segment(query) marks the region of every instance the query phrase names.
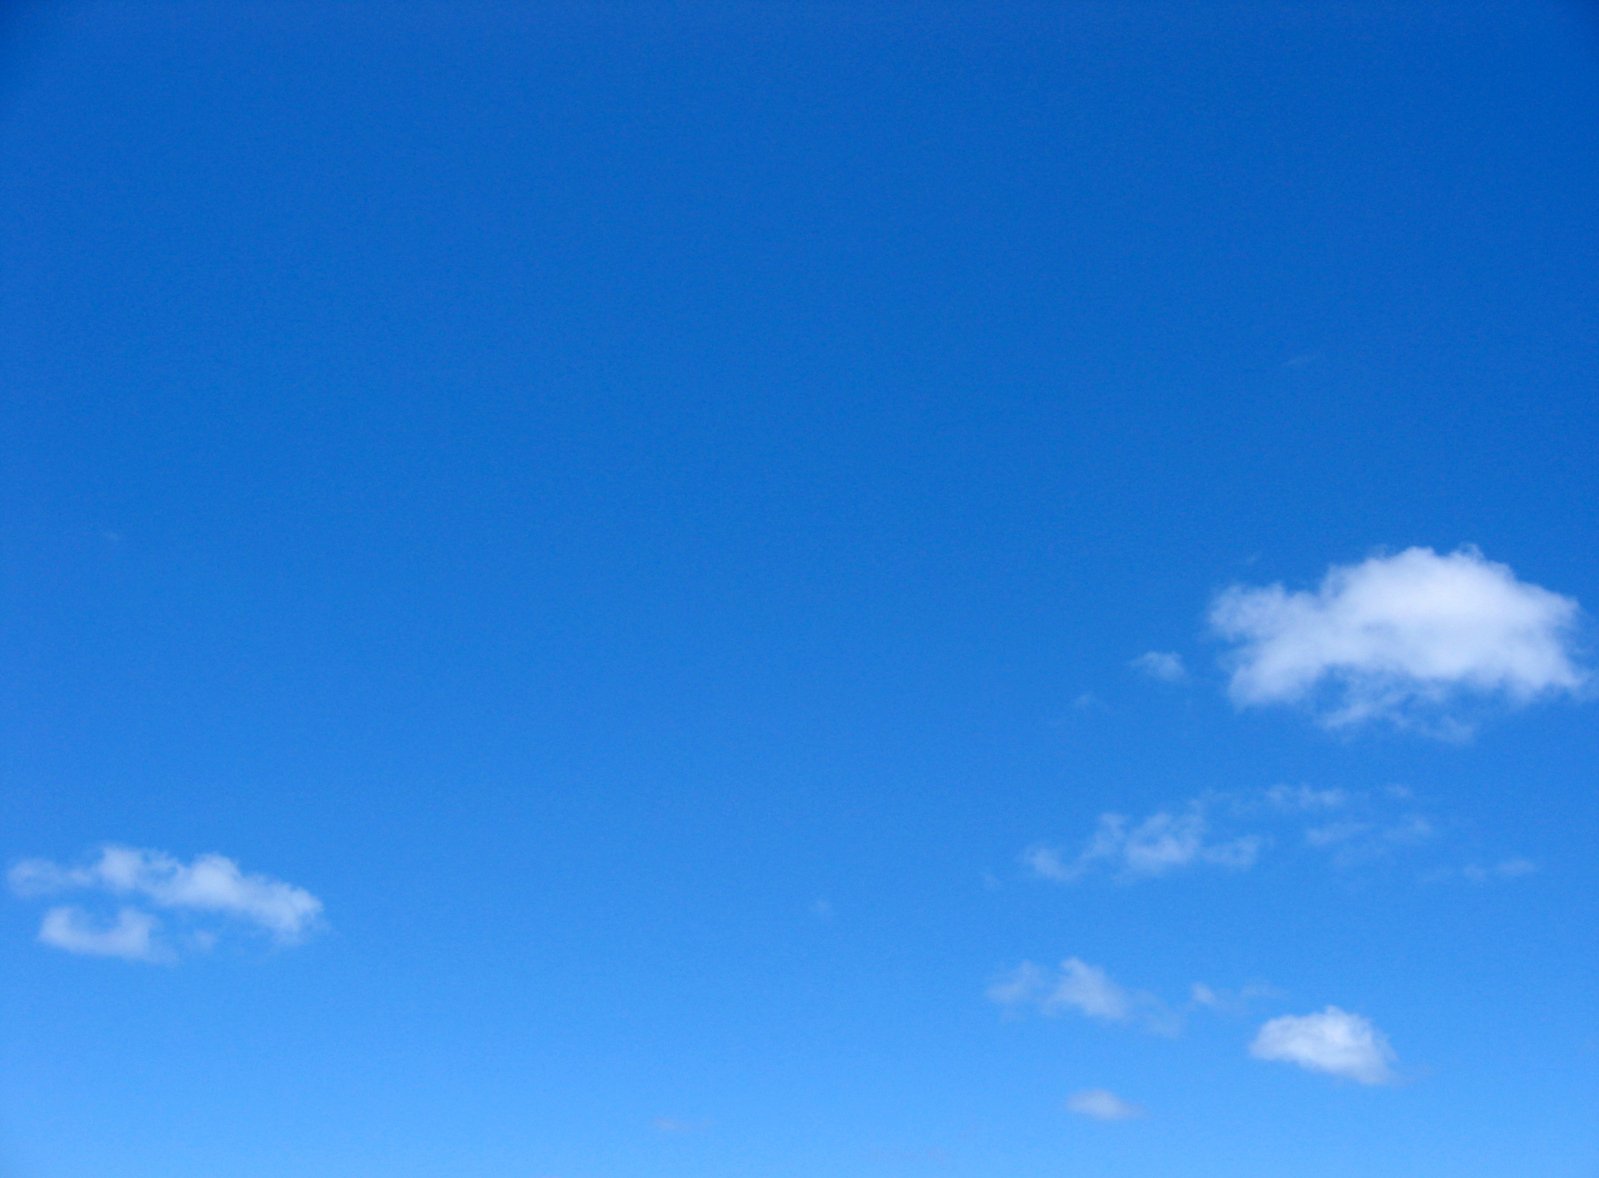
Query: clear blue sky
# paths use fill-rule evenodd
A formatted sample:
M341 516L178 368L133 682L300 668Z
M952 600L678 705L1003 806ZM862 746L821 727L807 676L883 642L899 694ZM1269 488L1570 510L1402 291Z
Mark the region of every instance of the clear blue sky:
M172 4L14 5L0 23L0 387L4 394L0 755L0 1172L25 1178L499 1178L1372 1176L1589 1178L1599 1171L1599 755L1592 611L1599 602L1599 19L1585 3L1073 4Z

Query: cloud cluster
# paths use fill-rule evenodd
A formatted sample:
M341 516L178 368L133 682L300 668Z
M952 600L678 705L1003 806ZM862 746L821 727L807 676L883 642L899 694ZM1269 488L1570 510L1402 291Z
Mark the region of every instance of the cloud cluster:
M1037 877L1058 882L1073 882L1097 868L1107 867L1123 880L1157 877L1194 865L1212 865L1239 871L1254 865L1264 841L1255 834L1220 840L1211 839L1205 805L1196 801L1180 811L1159 811L1135 823L1123 814L1109 813L1101 815L1096 829L1081 850L1069 858L1058 848L1038 844L1023 852L1022 861Z
M1321 1012L1298 1016L1286 1015L1269 1020L1260 1028L1249 1049L1251 1055L1257 1059L1291 1063L1303 1068L1348 1079L1370 1085L1392 1082L1395 1055L1386 1037L1366 1018L1329 1005Z
M1206 867L1241 872L1254 866L1269 849L1279 854L1300 846L1342 870L1368 865L1431 846L1448 855L1438 823L1420 809L1410 789L1393 785L1379 790L1356 790L1280 784L1261 790L1207 791L1185 802L1137 819L1119 813L1101 814L1092 833L1075 849L1040 843L1024 849L1019 858L1029 875L1055 883L1072 884L1100 871L1121 883L1133 883ZM1506 858L1492 868L1434 866L1422 879L1458 874L1477 882L1514 878L1536 869L1526 859Z
M1414 547L1390 556L1375 556L1355 565L1332 567L1315 590L1288 591L1280 583L1262 587L1231 586L1213 601L1208 620L1215 633L1233 643L1229 693L1239 707L1297 703L1310 707L1328 727L1341 727L1379 719L1446 732L1469 732L1469 724L1452 710L1470 699L1523 703L1540 696L1578 690L1588 678L1574 657L1574 632L1581 612L1575 600L1518 579L1508 566L1488 560L1470 546L1442 556L1429 548Z
M1158 1035L1175 1036L1183 1029L1183 1015L1149 992L1132 990L1115 981L1105 969L1073 956L1064 960L1056 970L1047 970L1027 960L1001 976L987 988L988 999L1011 1013L1031 1011L1050 1017L1070 1013L1101 1022L1135 1026ZM1322 1011L1304 1015L1283 1015L1266 1020L1258 1029L1247 1050L1254 1059L1281 1062L1370 1085L1391 1083L1396 1056L1385 1035L1366 1017L1329 1005ZM1253 1002L1281 998L1276 988L1254 982L1234 991L1219 990L1202 982L1192 984L1188 1012L1203 1011L1222 1016L1242 1016ZM1103 1119L1120 1118L1100 1115L1122 1105L1101 1089L1076 1094L1084 1107L1071 1110Z
M89 863L66 867L44 859L27 859L12 866L7 879L18 896L37 897L73 892L99 893L122 901L114 918L97 918L77 905L55 906L44 914L39 935L41 942L70 952L145 961L169 961L177 955L173 939L162 936L163 922L145 908L166 909L192 923L207 917L260 929L281 945L298 942L319 925L322 902L303 888L260 874L244 874L233 860L216 854L199 855L189 865L159 851L108 844ZM185 940L189 946L205 946L215 939L214 931L196 927Z

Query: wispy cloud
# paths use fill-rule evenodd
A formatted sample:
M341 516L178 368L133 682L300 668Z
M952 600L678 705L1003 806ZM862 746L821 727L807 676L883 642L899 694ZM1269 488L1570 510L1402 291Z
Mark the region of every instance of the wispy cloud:
M1193 803L1181 811L1159 811L1135 823L1123 814L1109 813L1100 816L1096 830L1076 855L1066 856L1059 848L1038 844L1023 852L1022 861L1036 876L1058 882L1071 882L1100 867L1107 867L1124 880L1162 876L1183 868L1204 864L1240 871L1253 865L1264 841L1255 834L1220 840L1211 838L1204 806Z
M1114 812L1100 815L1092 832L1076 847L1039 843L1026 848L1018 859L1034 878L1070 885L1099 872L1124 885L1207 867L1242 873L1269 852L1280 854L1299 846L1345 871L1434 847L1434 857L1450 852L1439 823L1420 808L1412 791L1397 785L1374 791L1279 784L1263 790L1209 791L1138 819ZM1508 878L1528 872L1525 859L1505 859L1509 867L1444 868L1475 879Z
M1130 664L1134 669L1156 680L1167 683L1176 683L1184 681L1187 677L1187 671L1181 655L1175 652L1149 651L1132 660Z
M1071 956L1052 972L1027 960L992 983L986 993L990 1000L1012 1012L1032 1010L1050 1017L1072 1012L1099 1021L1136 1024L1159 1034L1173 1034L1180 1028L1180 1019L1160 999L1146 991L1129 990L1113 980L1104 969Z
M1277 784L1262 791L1261 800L1268 806L1283 813L1323 813L1342 809L1350 802L1350 795L1347 790L1336 788L1317 789L1303 784L1293 785Z
M191 923L203 918L256 927L282 945L299 942L320 923L323 903L307 890L261 874L244 873L233 860L216 854L200 855L187 865L160 851L108 845L87 863L67 867L45 859L27 859L12 866L7 877L14 894L27 898L78 892L114 897L120 902L115 919L97 918L78 906L54 906L45 913L39 935L41 942L70 952L145 961L170 960L177 954L173 938L163 936L163 922L145 908L166 909ZM215 934L201 927L183 940L191 947L205 946Z
M1436 869L1423 877L1426 883L1437 883L1459 881L1480 885L1520 879L1538 872L1540 867L1531 860L1518 855L1489 863L1472 862L1459 867L1448 867Z
M1249 983L1237 989L1232 990L1216 988L1202 982L1196 982L1190 988L1190 1003L1193 1008L1203 1009L1220 1014L1241 1015L1257 1000L1282 998L1282 993L1275 987L1261 983Z
M1077 1115L1100 1121L1123 1121L1141 1118L1147 1115L1146 1109L1125 1100L1109 1090L1103 1089L1087 1089L1072 1094L1066 1101L1067 1110Z
M1288 591L1282 585L1229 587L1214 600L1208 617L1214 632L1231 643L1229 693L1238 707L1296 704L1308 707L1330 728L1384 720L1441 734L1467 734L1471 721L1459 709L1472 701L1527 702L1537 697L1576 691L1589 677L1575 658L1573 636L1581 613L1577 601L1518 579L1508 566L1487 560L1476 548L1466 547L1445 555L1419 546L1352 565L1332 567L1315 590Z
M1250 1055L1257 1059L1290 1063L1306 1069L1344 1078L1370 1085L1392 1082L1395 1055L1385 1035L1366 1018L1329 1005L1321 1012L1298 1016L1287 1015L1271 1019L1262 1025L1249 1048Z

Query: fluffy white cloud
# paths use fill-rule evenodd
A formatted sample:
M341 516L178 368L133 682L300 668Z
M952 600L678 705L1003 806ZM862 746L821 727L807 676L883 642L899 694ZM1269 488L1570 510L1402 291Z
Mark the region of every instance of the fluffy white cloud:
M1139 1106L1131 1103L1105 1089L1089 1089L1074 1093L1066 1100L1066 1108L1072 1113L1100 1121L1119 1121L1139 1118L1146 1115L1146 1111Z
M1112 1022L1137 1022L1158 1033L1174 1033L1177 1019L1159 999L1148 993L1128 990L1113 980L1104 969L1074 957L1064 960L1057 971L1051 973L1030 962L1025 962L990 985L986 993L991 1001L1012 1010L1032 1008L1047 1016L1073 1012L1094 1019Z
M1188 675L1181 656L1174 652L1149 651L1132 660L1130 665L1135 669L1161 682L1174 683L1183 681Z
M113 923L97 923L81 909L73 906L60 906L49 909L44 915L38 936L40 942L75 954L114 957L137 961L157 961L167 959L167 954L157 946L154 937L160 923L154 916L129 908L120 909Z
M1101 815L1095 832L1075 856L1068 858L1057 848L1037 845L1024 852L1021 860L1036 876L1058 882L1073 882L1098 866L1108 866L1125 879L1156 877L1200 863L1239 871L1254 865L1264 840L1258 835L1248 835L1222 840L1211 840L1203 802L1194 802L1183 812L1159 811L1134 824L1126 816L1114 813Z
M1350 1079L1363 1084L1381 1084L1393 1080L1392 1066L1396 1057L1386 1038L1367 1018L1330 1005L1320 1012L1299 1016L1283 1016L1269 1020L1259 1030L1249 1049L1251 1055L1258 1059L1291 1063L1304 1068Z
M217 854L199 855L189 865L159 851L111 845L102 848L90 863L71 867L40 859L20 861L8 873L12 889L21 896L40 896L76 891L97 892L190 916L222 917L258 927L283 944L298 942L319 924L322 902L305 889L261 874L243 873L234 861ZM59 907L47 911L39 937L45 943L74 952L153 960L169 952L156 938L161 922L137 907L123 906L114 925L97 925L79 908ZM210 937L202 931L195 943L205 943Z
M1450 705L1472 697L1524 702L1538 696L1577 690L1588 677L1574 659L1572 638L1580 613L1577 601L1517 579L1512 570L1469 547L1444 555L1418 547L1347 566L1333 566L1315 591L1287 591L1282 585L1229 587L1214 600L1208 620L1216 633L1233 643L1229 692L1239 706L1303 703L1311 706L1330 727L1380 718L1464 731L1464 722L1448 714Z

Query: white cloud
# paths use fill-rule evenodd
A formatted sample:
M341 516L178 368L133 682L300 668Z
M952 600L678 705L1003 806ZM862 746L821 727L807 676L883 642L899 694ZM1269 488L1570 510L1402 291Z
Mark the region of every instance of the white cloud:
M990 1000L1010 1010L1030 1008L1052 1017L1068 1011L1098 1020L1112 1022L1137 1022L1156 1033L1173 1034L1177 1028L1177 1019L1158 998L1145 992L1128 990L1113 980L1104 969L1071 956L1052 974L1031 962L1025 962L990 985L986 993Z
M189 865L159 851L112 845L101 848L97 857L85 865L65 867L41 858L19 862L9 872L10 887L20 896L41 896L73 891L98 892L182 914L191 919L204 916L219 917L258 927L283 945L300 941L319 924L323 903L304 889L264 875L243 873L234 861L217 854L199 855ZM137 907L122 906L115 926L97 928L80 908L52 907L39 934L44 942L71 951L149 960L168 951L155 940L161 922ZM205 929L188 938L195 947L205 947L214 936Z
M1135 669L1158 681L1169 683L1181 682L1188 676L1182 657L1174 652L1149 651L1132 660L1130 665Z
M1022 861L1036 876L1058 882L1073 882L1101 864L1113 868L1123 880L1154 877L1201 863L1239 871L1254 865L1264 841L1259 835L1248 835L1222 840L1211 840L1203 802L1195 801L1183 812L1159 811L1134 824L1125 815L1110 813L1100 816L1095 832L1076 856L1067 859L1059 849L1039 844L1023 852Z
M164 961L169 956L156 945L154 935L160 923L156 917L130 908L121 908L112 924L97 923L81 909L73 906L60 906L49 909L44 915L38 936L39 942L74 954L115 957L136 961Z
M1140 1118L1146 1115L1146 1110L1125 1100L1106 1089L1089 1089L1074 1093L1066 1100L1066 1107L1071 1113L1102 1121L1119 1121Z
M1363 1084L1382 1084L1393 1080L1394 1053L1385 1036L1366 1018L1330 1005L1320 1012L1299 1016L1283 1016L1269 1020L1259 1030L1249 1049L1251 1055L1258 1059L1291 1063L1304 1068L1350 1079Z
M1289 591L1279 584L1262 587L1234 585L1214 599L1209 620L1216 633L1234 643L1229 691L1238 706L1300 703L1310 706L1326 725L1336 727L1379 718L1446 731L1469 731L1468 724L1449 709L1472 698L1524 702L1543 695L1576 691L1588 677L1573 658L1572 635L1580 615L1577 601L1517 579L1512 570L1469 547L1444 555L1418 547L1352 565L1332 567L1315 591Z

